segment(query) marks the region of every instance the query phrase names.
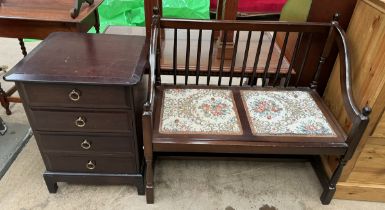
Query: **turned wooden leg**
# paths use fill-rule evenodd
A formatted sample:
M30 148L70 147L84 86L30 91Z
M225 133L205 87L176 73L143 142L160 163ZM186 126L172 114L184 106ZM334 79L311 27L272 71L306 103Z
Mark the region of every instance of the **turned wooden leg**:
M1 85L0 87L0 101L1 105L5 108L6 112L7 115L11 115L11 112L9 108L9 101L8 101L6 92L1 88Z
M342 173L343 167L345 166L346 162L347 161L341 160L340 161L331 178L329 181L329 185L325 187L320 199L323 205L327 205L330 204L331 200L332 200L334 195L336 191L336 186L339 179Z
M27 54L26 48L24 42L22 38L18 38L20 47L21 47L22 53L24 56L24 58Z
M153 204L154 202L154 193L153 178L154 180L153 173L153 160L152 158L150 159L146 159L146 195L146 200L148 204Z
M100 31L100 20L97 8L94 12L95 16L95 23L94 27L97 34L98 33L99 35Z
M46 185L48 189L49 193L56 193L58 188L58 186L56 182L52 179L52 177L45 175L43 175Z

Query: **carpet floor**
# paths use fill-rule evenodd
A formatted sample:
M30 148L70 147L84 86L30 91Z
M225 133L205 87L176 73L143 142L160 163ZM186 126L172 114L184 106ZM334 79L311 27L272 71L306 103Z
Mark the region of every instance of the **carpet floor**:
M135 186L118 185L114 186L78 185L63 183L59 183L59 188L57 194L48 194L42 175L45 168L34 138L32 138L20 154L8 171L0 181L0 209L8 210L63 209L157 209L221 209L225 210L238 209L281 209L340 209L359 210L365 209L376 210L385 209L385 203L354 201L347 201L334 199L329 206L324 206L320 203L319 198L321 191L321 187L309 163L305 162L271 162L249 161L230 161L218 160L214 161L194 160L160 160L156 162L155 177L155 204L151 205L146 204L144 196L138 196Z

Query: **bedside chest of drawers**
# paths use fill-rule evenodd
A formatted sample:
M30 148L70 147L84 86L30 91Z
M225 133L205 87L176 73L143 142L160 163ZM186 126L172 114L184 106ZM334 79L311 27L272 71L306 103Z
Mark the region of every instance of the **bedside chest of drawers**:
M57 182L66 182L90 184L132 184L136 186L139 194L144 194L142 135L141 117L147 86L147 77L142 75L146 64L147 48L144 37L136 36L102 35L92 35L73 33L53 33L13 68L4 78L9 81L15 81L40 151L46 167L46 171L43 175L49 191L53 194L57 189Z

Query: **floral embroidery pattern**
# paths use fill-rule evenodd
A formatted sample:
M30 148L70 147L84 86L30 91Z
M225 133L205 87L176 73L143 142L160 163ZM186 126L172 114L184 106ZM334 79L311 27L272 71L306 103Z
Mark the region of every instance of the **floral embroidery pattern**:
M210 89L164 89L163 104L159 133L166 133L193 134L217 134L238 135L242 134L241 124L240 123L232 93L230 90Z
M248 116L250 126L254 135L302 135L325 136L334 136L336 135L319 108L309 93L305 91L271 91L243 90L241 93L244 106Z

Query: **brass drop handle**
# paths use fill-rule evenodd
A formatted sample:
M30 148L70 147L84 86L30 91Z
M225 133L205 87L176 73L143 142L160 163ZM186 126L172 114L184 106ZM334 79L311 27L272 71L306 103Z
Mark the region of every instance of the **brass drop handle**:
M71 100L75 102L80 100L80 98L81 94L79 90L75 89L73 89L69 94L70 101Z
M86 168L90 170L94 170L96 167L96 165L94 161L91 160L87 162L89 163L86 164Z
M86 118L82 117L78 117L75 121L75 125L80 128L85 127L86 123Z
M91 142L90 142L86 139L81 143L81 147L86 150L90 149L91 147Z

